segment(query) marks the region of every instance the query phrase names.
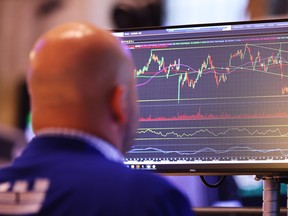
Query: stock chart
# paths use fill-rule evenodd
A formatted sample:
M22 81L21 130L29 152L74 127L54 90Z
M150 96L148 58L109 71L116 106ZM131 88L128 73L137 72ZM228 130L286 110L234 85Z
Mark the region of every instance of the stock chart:
M288 69L287 64L288 36L281 34L270 36L261 35L251 36L211 37L207 39L181 39L170 41L151 41L144 43L128 45L135 61L134 75L137 79L138 101L140 112L140 126L137 131L137 136L134 147L125 155L128 160L142 160L195 161L230 161L269 160L276 161L288 159L288 123Z

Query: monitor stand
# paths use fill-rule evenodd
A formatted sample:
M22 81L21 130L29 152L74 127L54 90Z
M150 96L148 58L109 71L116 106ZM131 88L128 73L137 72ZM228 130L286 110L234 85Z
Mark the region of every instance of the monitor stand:
M280 183L284 183L287 184L288 182L288 176L257 176L256 175L255 180L260 181L258 180L263 180L263 197L262 210L263 216L279 216L280 214ZM288 208L288 204L287 202L287 206Z

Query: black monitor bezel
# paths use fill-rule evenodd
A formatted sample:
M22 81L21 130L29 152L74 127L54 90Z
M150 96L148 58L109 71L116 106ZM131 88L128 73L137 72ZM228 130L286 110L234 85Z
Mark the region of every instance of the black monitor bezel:
M191 175L249 175L253 174L258 175L268 175L277 176L286 175L288 168L288 163L278 163L274 161L271 163L268 161L264 163L255 163L255 161L251 161L251 163L243 163L235 161L228 163L219 163L218 164L216 160L215 164L211 163L187 164L186 163L180 164L170 163L172 164L157 164L157 162L151 162L151 165L155 165L155 168L143 168L141 164L138 166L133 166L134 169L145 170L164 174ZM211 23L197 24L186 25L168 26L132 28L120 29L115 29L111 31L115 33L124 32L139 32L153 30L164 30L178 28L186 28L209 27L231 25L235 26L236 25L259 24L264 23L268 24L271 23L281 23L288 22L288 19L269 19L267 20L255 20L232 22Z

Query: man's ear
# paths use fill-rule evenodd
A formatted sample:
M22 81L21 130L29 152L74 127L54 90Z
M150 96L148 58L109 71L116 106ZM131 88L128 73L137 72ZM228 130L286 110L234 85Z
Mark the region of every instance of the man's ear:
M112 95L112 99L111 103L112 113L113 117L118 123L123 124L127 121L127 106L126 102L127 92L127 88L124 87L126 86L121 86L119 85L114 88Z

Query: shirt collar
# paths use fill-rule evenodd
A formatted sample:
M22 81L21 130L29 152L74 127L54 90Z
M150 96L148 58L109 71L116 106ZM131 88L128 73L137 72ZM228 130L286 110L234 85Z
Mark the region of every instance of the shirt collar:
M99 151L108 159L112 161L119 162L123 163L123 155L111 144L100 138L85 132L79 130L64 128L46 128L38 131L37 131L36 135L37 137L50 135L48 136L59 135L73 138L77 138L82 140L89 144L93 147Z

